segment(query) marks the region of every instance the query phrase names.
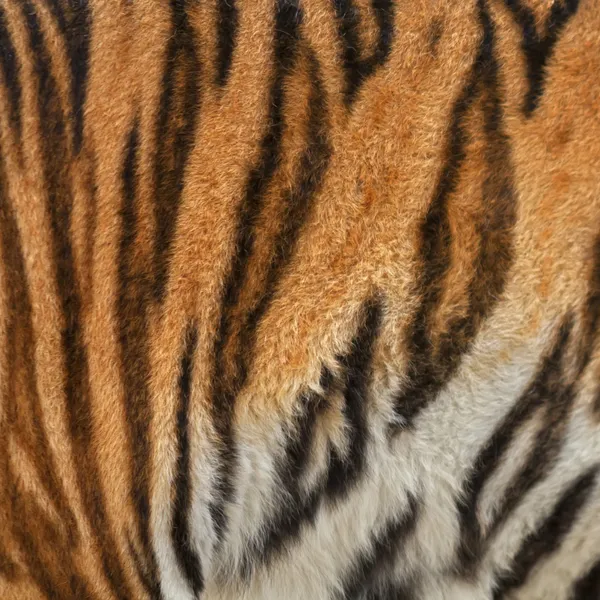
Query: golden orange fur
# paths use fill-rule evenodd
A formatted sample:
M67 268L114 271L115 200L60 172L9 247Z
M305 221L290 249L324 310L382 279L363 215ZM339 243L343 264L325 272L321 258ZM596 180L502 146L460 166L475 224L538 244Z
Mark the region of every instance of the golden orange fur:
M201 0L0 0L0 598L11 600L247 599L588 600L600 597L600 110L600 3L596 0Z

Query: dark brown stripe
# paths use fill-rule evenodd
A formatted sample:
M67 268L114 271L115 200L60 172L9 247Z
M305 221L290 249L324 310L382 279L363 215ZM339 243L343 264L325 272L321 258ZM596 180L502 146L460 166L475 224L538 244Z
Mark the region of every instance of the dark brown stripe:
M247 268L254 248L256 220L260 212L264 195L279 165L284 126L284 80L296 60L299 37L299 26L302 15L298 8L284 0L279 0L276 12L274 34L274 76L269 98L268 128L261 142L260 158L256 167L250 172L244 197L238 209L238 223L232 262L223 290L221 302L221 316L214 344L214 373L212 385L213 420L221 441L220 458L220 480L216 487L217 501L209 506L218 540L222 539L226 529L225 508L233 493L232 481L236 454L231 428L234 400L246 380L247 370L246 362L250 349L240 347L239 340L233 340L234 349L233 370L226 364L225 352L231 336L233 312L237 304L247 276Z
M466 477L463 487L466 492L458 507L461 536L458 558L460 564L458 570L464 574L471 573L482 556L483 538L477 516L479 500L485 485L501 465L505 455L523 424L531 418L536 411L543 408L548 402L561 395L563 362L573 325L572 318L567 318L562 324L551 350L543 359L535 377L521 397L516 402L511 410L480 452L474 463L470 474ZM517 494L512 494L513 499L505 507L513 507L527 487L526 479L519 487L526 486ZM532 451L530 463L535 461L536 454ZM536 441L542 444L546 440L542 437ZM541 435L548 434L544 428Z
M238 25L238 12L236 0L218 0L217 63L217 84L222 87L226 85L230 70L236 40Z
M536 531L528 535L522 542L519 550L513 560L512 570L508 573L499 577L496 583L493 600L500 600L506 597L509 592L524 586L533 568L550 555L559 550L563 541L570 532L586 503L596 481L598 468L594 467L578 478L562 495L551 514Z
M177 414L177 429L178 451L175 484L175 496L171 536L177 561L195 597L201 593L204 587L204 582L201 561L191 539L190 526L190 514L192 501L191 492L190 454L189 413L193 367L193 359L197 341L197 331L195 327L191 327L187 333L184 354L181 361L179 384L179 404Z
M418 287L421 302L409 328L407 344L411 354L408 382L395 400L395 412L401 419L400 429L411 426L414 419L435 398L456 372L464 355L468 350L482 323L492 310L502 292L512 260L512 231L515 220L515 209L509 141L503 131L498 65L495 56L495 28L489 16L484 0L478 0L478 15L482 30L480 47L467 83L455 103L451 116L445 163L431 203L421 226L421 265ZM468 292L469 307L466 316L452 319L448 327L448 333L441 335L436 349L432 339L431 324L442 298L445 278L451 265L451 234L448 213L448 204L456 189L466 154L467 134L465 120L469 110L479 94L483 94L484 131L486 142L487 171L482 191L482 203L486 211L478 228L480 246Z
M81 324L81 303L70 238L72 197L69 186L68 165L69 155L65 137L64 117L56 84L50 66L50 59L35 8L29 0L23 0L20 4L29 35L38 81L39 122L42 129L44 181L48 194L47 208L50 224L56 285L63 316L62 345L64 363L63 382L67 407L69 432L74 450L75 470L85 510L99 547L105 576L115 595L123 600L130 598L131 593L116 551L114 540L109 532L98 464L92 448L91 411L88 366Z
M529 87L524 100L523 109L524 115L530 118L538 105L543 94L548 63L554 51L555 46L563 29L570 19L577 11L579 4L579 0L554 1L551 6L550 13L545 23L545 33L541 38L535 26L535 17L533 11L520 0L505 0L517 23L521 27L523 39L521 44L527 63L527 76Z
M155 272L154 295L159 302L163 299L168 277L169 260L184 183L185 168L194 143L195 129L200 106L200 75L201 67L197 52L197 37L187 14L188 0L171 0L172 22L172 31L167 52L160 105L156 127L158 146L155 159L155 215L156 235L154 252Z
M569 596L569 600L592 600L600 598L600 560L598 560L592 567L591 569L575 582L571 595Z
M145 563L142 570L138 569L140 580L150 585L146 588L152 598L160 598L158 567L150 539L149 473L148 468L151 449L149 435L151 412L150 394L148 388L150 368L148 355L149 347L147 336L148 328L147 312L151 298L151 280L149 265L135 251L135 244L138 231L138 221L136 198L138 182L139 142L139 123L137 118L132 127L125 150L122 175L123 189L123 202L121 212L121 234L118 261L118 291L116 301L117 320L121 353L121 374L124 390L126 418L129 431L130 473L132 501L137 519L137 528Z
M365 597L383 598L392 597L383 592L377 595L375 591L383 579L392 574L398 555L407 539L414 531L418 520L419 508L419 501L410 493L408 497L409 502L408 507L403 513L393 519L377 534L373 535L368 547L363 550L355 560L351 570L344 578L343 587L343 600L358 600Z
M49 0L50 8L58 23L60 31L66 43L71 74L71 100L73 124L73 139L74 151L77 155L80 151L83 141L84 107L87 89L87 80L89 69L89 49L91 33L91 12L88 5L88 0Z

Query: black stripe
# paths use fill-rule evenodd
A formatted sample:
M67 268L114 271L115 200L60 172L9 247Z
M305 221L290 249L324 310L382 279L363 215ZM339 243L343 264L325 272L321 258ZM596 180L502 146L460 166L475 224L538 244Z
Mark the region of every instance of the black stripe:
M314 523L314 518L324 498L334 501L341 499L356 482L364 467L365 451L368 435L366 407L371 376L371 363L382 316L382 303L378 300L370 300L363 307L359 329L352 341L350 352L337 359L344 371L342 379L336 378L329 369L323 368L320 382L322 393L312 393L301 396L302 411L293 425L283 459L278 465L277 471L281 486L281 503L277 514L270 518L266 529L261 532L260 538L252 541L242 562L242 573L248 579L256 566L266 563L281 552L289 542L299 536L302 525L308 522ZM344 391L344 415L350 430L348 455L331 457L327 471L308 494L303 493L299 484L306 467L318 418L329 406L328 396L333 390L341 387Z
M394 35L394 4L393 0L372 0L372 10L374 11L379 31L377 44L372 55L363 61L363 80L372 75L377 68L385 64L391 52Z
M592 568L575 582L569 600L592 600L600 598L600 559L592 567Z
M392 0L373 0L371 5L376 18L379 31L379 38L371 56L363 57L360 46L359 31L361 26L360 11L354 4L352 0L334 0L334 5L338 26L338 32L342 45L342 61L346 77L345 101L349 107L356 98L361 87L367 79L373 75L378 68L385 64L390 54L394 37L394 5Z
M62 35L66 41L71 77L71 99L73 114L73 138L74 150L76 154L80 152L83 140L84 106L87 90L87 80L89 69L89 51L91 32L91 12L88 5L88 0L50 0L49 5L58 23Z
M42 132L44 179L48 194L47 210L49 214L56 285L64 321L62 333L62 347L64 362L64 387L67 407L69 431L74 451L75 469L86 513L100 548L104 573L115 595L124 600L131 595L112 537L107 527L107 516L100 484L100 475L92 443L92 420L87 358L81 325L81 302L70 238L72 200L68 172L68 149L65 139L65 126L58 91L50 66L50 60L35 8L29 0L23 0L20 4L30 38L38 82L39 119Z
M483 33L480 47L468 81L455 104L452 115L446 160L431 204L421 226L422 243L420 280L421 302L409 329L407 345L411 352L408 382L395 400L395 412L401 419L400 428L410 426L416 417L437 395L456 372L464 355L469 349L482 323L492 310L503 290L512 261L512 233L516 217L509 141L503 131L501 102L498 78L498 64L494 54L495 42L495 28L488 14L483 0L478 1L478 14ZM466 157L466 146L468 135L465 129L465 119L472 104L483 93L484 132L486 143L485 157L487 170L482 189L482 203L485 213L478 227L480 242L478 254L474 261L474 272L468 288L468 309L465 317L453 318L440 336L436 347L432 341L431 323L442 298L445 278L451 263L451 233L448 212L448 203L457 186L461 168Z
M332 449L326 486L326 492L328 499L336 501L342 499L350 490L365 467L366 451L369 434L367 422L367 407L374 347L379 331L382 314L382 304L375 300L367 303L363 309L363 321L357 334L352 343L351 351L338 360L344 371L344 379L342 383L344 391L343 417L349 431L348 452L346 456L340 455L337 451Z
M351 104L362 82L362 77L358 31L360 26L360 14L358 10L354 5L352 0L334 0L334 4L337 20L338 18L338 32L343 45L342 56L342 60L346 78L346 83L345 96L347 104Z
M284 79L296 60L301 14L298 9L285 0L279 0L275 21L275 47L274 51L275 73L269 99L270 113L268 117L268 128L261 142L260 159L249 175L245 194L239 208L238 223L232 262L223 290L221 302L221 316L214 344L214 372L212 386L212 402L215 427L221 440L220 453L220 479L216 487L217 500L209 506L218 540L222 539L226 528L225 507L233 493L232 480L236 453L231 428L234 399L246 380L246 358L249 353L247 348L236 347L232 370L226 363L225 352L231 334L233 310L237 304L246 276L248 263L253 252L255 235L254 226L260 211L264 194L279 165L284 125L283 113L284 91Z
M368 547L355 559L351 571L344 577L342 597L346 600L358 600L364 596L376 598L388 598L390 590L375 594L376 587L381 583L381 579L391 575L399 553L408 537L414 532L418 520L419 508L418 500L410 493L408 497L409 502L408 507L403 513L388 522L381 532L373 535ZM371 597L367 594L372 591Z
M596 481L598 468L594 467L578 478L562 495L551 514L536 531L528 535L522 542L519 550L514 558L512 570L500 577L496 583L493 599L498 600L506 597L507 593L524 585L533 569L540 561L559 550L564 539L568 535L585 505Z
M516 402L511 410L480 452L470 473L466 478L463 487L465 494L458 507L461 538L458 556L460 573L472 572L474 566L481 557L483 540L477 516L479 499L486 483L494 474L502 463L503 458L510 447L523 424L532 417L535 411L542 408L548 401L561 394L562 366L573 324L570 318L563 322L551 351L543 359L535 377L521 397ZM532 452L532 459L535 459L535 452Z
M150 281L148 266L139 261L135 251L138 217L135 203L138 183L139 121L135 119L125 148L122 174L123 190L123 202L121 212L121 234L118 261L118 291L116 301L117 320L121 353L121 369L124 392L126 419L129 430L131 497L137 519L137 526L146 564L144 570L137 569L141 581L150 583L148 591L152 598L160 598L157 562L150 542L148 465L151 450L148 432L151 418L148 384L150 368L149 363L147 333L148 329L147 312L150 299Z
M361 26L359 9L354 6L353 0L334 0L334 7L338 24L338 32L342 45L342 61L346 79L345 100L347 105L351 105L355 99L361 87L367 79L375 73L376 69L386 62L390 54L394 35L394 8L392 0L372 0L372 9L375 14L379 31L378 41L372 55L365 58L361 56L359 37L359 31Z
M489 543L528 492L549 473L563 443L568 420L575 398L580 378L590 361L600 318L600 242L596 241L595 258L584 315L582 334L579 341L579 354L574 375L569 379L563 371L564 357L573 325L573 320L570 316L563 323L553 350L544 360L537 376L480 454L475 464L474 470L465 483L465 487L469 492L459 510L461 526L461 540L460 553L462 569L472 570L480 555L483 542ZM492 524L488 528L486 540L482 539L476 515L478 499L485 484L499 466L502 458L520 427L537 409L543 409L543 421L525 464L509 484L496 510Z
M188 331L185 349L181 362L179 382L179 404L177 414L177 426L178 454L176 470L174 511L172 525L171 536L176 557L179 565L196 598L203 589L204 583L200 558L193 546L190 533L191 489L190 457L189 412L193 366L193 359L197 341L197 329L193 327Z
M311 213L314 197L321 185L323 177L329 164L331 150L327 134L328 122L327 103L319 66L316 56L312 50L307 50L310 72L311 90L307 128L308 132L306 146L300 159L300 173L298 179L290 189L286 191L283 200L284 208L283 223L274 241L264 288L254 306L245 317L241 332L241 347L251 349L254 344L254 337L259 324L267 311L276 293L282 276L292 257L301 231Z
M20 67L16 51L11 39L7 26L5 13L4 9L0 6L0 62L2 69L3 77L3 81L10 105L10 120L11 126L15 129L18 141L21 135L21 86L19 80Z
M226 85L231 66L238 28L238 10L236 4L236 0L219 0L218 7L217 57L217 84L222 87Z
M158 146L155 160L155 217L156 233L154 253L155 257L155 274L154 293L157 300L163 299L168 277L169 259L184 183L185 168L194 143L195 128L200 105L200 71L201 67L196 50L197 41L195 32L189 21L187 10L188 0L171 0L172 22L172 33L167 51L166 64L162 84L162 93L156 127L157 142Z
M550 13L545 23L545 34L541 38L536 28L534 12L520 0L505 0L517 23L521 27L523 39L521 44L527 63L527 75L529 86L523 105L523 112L529 118L538 106L544 91L545 80L548 62L552 55L556 44L562 31L569 20L577 11L579 4L579 0L554 1L551 6Z
M317 484L316 489L311 492L308 498L303 496L300 484L301 478L305 471L311 452L313 439L318 418L329 406L328 395L334 383L333 373L324 367L320 379L321 393L311 392L302 395L300 399L301 412L296 416L288 434L288 441L283 458L277 463L277 474L280 485L281 506L276 515L270 517L259 538L251 541L242 561L240 571L245 581L251 578L254 569L260 565L268 564L271 559L282 551L287 541L297 538L303 523L313 520L320 503L321 494L324 488L324 482Z

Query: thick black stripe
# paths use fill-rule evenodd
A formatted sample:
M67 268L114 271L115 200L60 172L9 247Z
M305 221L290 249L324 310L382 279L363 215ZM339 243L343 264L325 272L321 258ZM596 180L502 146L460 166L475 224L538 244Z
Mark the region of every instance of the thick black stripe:
M359 40L360 12L354 5L352 0L334 0L334 6L338 23L338 32L342 45L342 61L346 79L345 99L348 106L352 104L365 80L374 74L377 68L385 63L390 53L394 35L394 9L392 0L372 0L372 8L375 14L379 31L379 37L372 55L368 57L362 57Z
M503 458L513 442L522 425L531 418L535 411L543 407L548 400L561 394L562 366L573 324L572 319L566 319L562 324L552 349L543 359L535 377L526 390L480 452L470 473L466 478L463 487L465 494L458 507L461 536L458 558L460 562L459 570L464 573L469 572L481 557L483 540L477 516L478 503L484 487L502 463ZM535 452L531 456L535 460Z
M527 63L527 75L529 86L523 105L523 112L529 118L538 106L544 91L547 64L552 55L555 46L563 29L569 20L577 11L579 4L579 0L554 1L545 24L545 34L541 38L536 28L534 12L523 4L521 0L504 0L522 31L522 47Z
M522 542L519 550L514 558L511 572L501 576L496 583L493 599L500 600L506 596L508 592L521 587L526 582L531 571L539 562L559 549L564 539L568 535L585 505L595 483L598 467L589 470L575 481L562 495L551 514L536 531L528 535Z
M478 4L479 18L483 32L480 49L470 79L454 107L446 165L442 173L433 201L422 225L422 269L421 277L422 301L411 326L409 341L413 354L409 382L396 401L396 413L408 427L422 409L440 392L459 367L462 358L469 348L481 324L491 311L501 294L512 262L512 232L516 217L509 141L503 131L501 102L498 78L498 65L494 54L495 32L484 2L480 0ZM475 268L468 290L468 310L465 316L451 321L446 332L440 336L436 350L432 350L430 322L442 297L444 278L450 266L450 251L451 239L447 208L449 198L456 188L461 167L464 160L467 137L463 122L469 108L479 93L483 94L484 131L486 142L485 154L487 171L482 190L482 204L485 208L485 214L478 228L480 240L479 252L474 262Z
M175 554L179 565L196 598L204 587L201 560L192 544L190 532L191 489L189 424L188 424L192 374L193 370L193 358L197 341L197 329L193 326L187 334L186 346L181 362L179 382L179 404L177 414L177 424L178 456L176 470L175 488L176 492L171 534Z
M260 159L249 175L245 194L239 208L238 223L232 262L223 290L221 304L221 316L214 344L214 371L212 390L213 420L221 441L220 455L220 480L216 487L218 500L209 507L218 539L224 535L226 526L225 506L233 493L232 481L235 459L235 449L231 429L231 422L235 397L245 382L248 350L237 345L232 372L225 363L225 350L231 334L231 318L246 278L247 266L253 252L255 232L254 225L260 210L265 192L279 164L284 125L283 115L284 81L296 58L299 38L300 11L285 0L279 0L275 21L275 46L274 53L275 73L269 99L270 112L268 118L268 128L261 142Z
M571 594L568 600L592 600L600 598L600 560L598 560L587 573L586 573L579 579L575 583Z
M162 93L156 127L157 142L158 146L155 160L155 178L156 182L155 205L155 217L156 233L154 253L155 257L155 276L154 293L157 300L162 301L168 278L169 258L183 189L186 164L194 143L195 128L200 105L200 64L196 48L197 43L196 34L189 20L187 12L187 0L171 0L172 20L172 33L167 51L166 64L162 84Z
M86 513L99 545L105 575L116 597L124 599L132 597L111 536L107 528L107 518L100 483L99 470L92 447L91 413L87 358L81 325L81 304L70 237L72 199L67 170L68 162L68 148L64 138L65 128L57 87L50 66L50 60L34 6L27 0L23 0L20 5L27 26L38 79L39 120L43 131L41 135L44 161L44 178L48 194L47 210L49 215L56 284L64 322L62 333L62 347L64 362L64 385L67 408L69 431L74 450L73 455L76 462L76 473Z
M0 5L0 62L2 69L3 77L3 81L10 105L9 111L11 126L15 128L18 140L21 136L21 86L19 80L19 76L20 68L15 48L12 42L7 26L5 13L4 9Z
M236 0L219 0L218 7L217 59L217 84L222 87L226 85L231 66L233 53L235 46L238 24L238 10L236 4Z
M132 501L137 519L137 525L146 565L137 571L141 581L150 584L147 590L152 598L160 598L160 592L156 559L150 542L149 525L149 499L148 466L151 451L148 432L151 415L149 393L147 386L149 375L147 328L147 312L150 299L150 278L143 265L135 262L135 243L137 232L137 214L136 205L139 141L139 121L135 120L125 150L122 174L123 190L123 202L121 212L121 234L118 261L118 292L116 300L117 319L121 352L121 368L124 391L126 418L129 430L129 450L131 454L130 472Z
M418 521L419 507L418 501L413 495L409 494L409 504L407 509L404 513L390 521L378 534L374 535L369 545L355 560L351 570L344 578L342 597L346 600L358 600L364 597L383 598L392 597L387 593L375 594L375 590L381 582L380 580L391 574L399 552L407 539L413 532ZM372 596L368 596L369 590L373 590Z
M344 371L344 379L342 383L344 390L343 416L349 432L348 454L342 457L335 449L331 451L326 490L327 498L335 501L344 497L356 482L365 465L367 444L369 435L367 420L367 410L372 359L381 321L382 307L380 301L374 300L368 302L364 308L363 322L353 342L351 351L338 360Z
M50 0L49 5L59 25L60 31L66 42L71 73L71 101L73 113L73 138L74 150L76 154L80 151L83 139L84 107L87 89L87 80L89 68L89 53L91 26L91 12L88 5L88 0Z

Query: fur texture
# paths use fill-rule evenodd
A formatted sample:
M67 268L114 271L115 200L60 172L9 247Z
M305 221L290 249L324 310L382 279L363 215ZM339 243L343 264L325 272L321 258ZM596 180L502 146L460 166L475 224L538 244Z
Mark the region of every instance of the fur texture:
M7 600L277 600L593 600L600 597L600 4L597 0L133 0L4 0L0 1L0 597Z

